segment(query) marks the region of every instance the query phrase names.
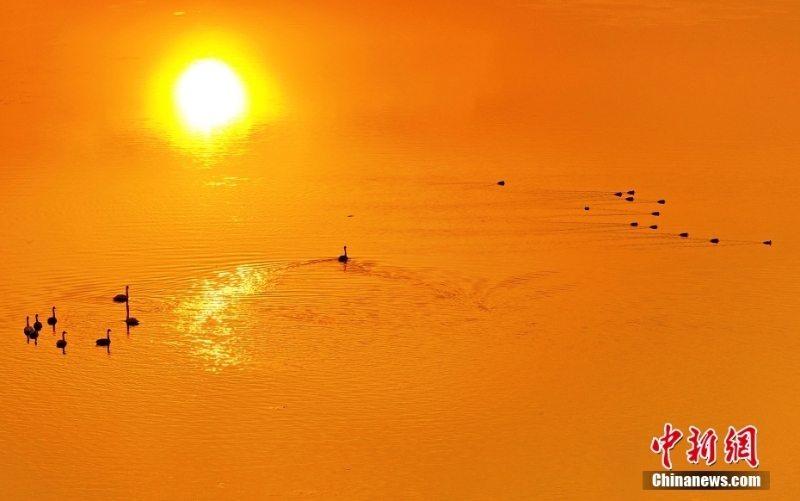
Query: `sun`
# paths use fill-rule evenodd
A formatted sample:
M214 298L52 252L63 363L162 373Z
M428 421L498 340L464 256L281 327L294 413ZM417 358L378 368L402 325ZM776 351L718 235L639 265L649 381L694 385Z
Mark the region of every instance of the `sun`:
M183 121L187 127L194 131L207 134L236 120L244 115L247 105L247 94L245 86L232 68L219 59L200 59L191 63L180 76L175 84L174 93L175 104Z

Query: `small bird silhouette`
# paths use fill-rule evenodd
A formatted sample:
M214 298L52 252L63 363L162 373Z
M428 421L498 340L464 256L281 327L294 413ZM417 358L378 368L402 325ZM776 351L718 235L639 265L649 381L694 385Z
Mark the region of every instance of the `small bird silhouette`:
M651 212L651 215L656 216L660 216L660 212L656 211L655 212Z
M54 333L55 331L55 327L57 323L56 312L55 313L56 308L54 305L52 308L52 315L51 317L47 319L47 324L53 327Z
M585 211L589 211L590 209L590 207L589 206L585 206L584 209Z
M28 343L30 341L31 335L35 332L34 328L30 326L29 317L26 317L26 325L24 329L24 333L28 339Z
M709 241L714 244L718 244L719 243L719 239L717 238L713 238Z
M501 180L497 182L497 185L502 186L506 185L504 180Z
M652 225L650 226L649 227L649 228L654 230L658 228L658 226L656 225Z
M638 226L638 222L633 222L629 224L631 225L629 226L636 227Z
M56 346L58 348L64 349L67 345L67 341L65 339L65 335L68 333L65 331L62 332L62 337L61 339L57 341Z
M684 232L679 234L680 237L686 238L690 235L689 234L688 232Z
M667 202L663 199L661 199L656 202L659 204L664 204Z
M626 197L625 200L629 202L633 202L634 201L634 197L630 196L631 197Z
M766 240L768 241L764 241L763 244L766 245L770 246L772 245L772 241L770 240Z
M130 304L126 303L126 318L125 322L127 326L138 326L139 324L139 320L133 317L130 317L130 312L129 305Z
M125 303L128 301L129 297L129 286L126 285L126 293L124 294L119 294L115 296L114 295L113 301L117 303Z
M96 345L99 346L110 346L111 341L110 339L110 335L111 329L107 329L107 334L105 338L100 338L96 340Z
M622 197L623 193L621 192L617 192L613 194L615 195L613 196Z
M630 195L635 195L635 190L631 190L627 191L627 194Z

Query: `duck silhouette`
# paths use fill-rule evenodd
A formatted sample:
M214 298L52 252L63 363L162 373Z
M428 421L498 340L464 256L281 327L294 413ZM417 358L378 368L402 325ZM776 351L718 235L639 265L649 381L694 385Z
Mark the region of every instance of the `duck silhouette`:
M713 238L709 241L714 244L718 244L719 243L719 239L717 238Z
M625 200L629 202L633 202L634 201L634 197L630 196L631 197L626 197Z
M656 202L659 204L664 204L667 202L663 199L661 199Z
M660 216L660 212L656 211L655 212L651 212L651 215L654 216Z
M630 195L635 195L635 190L631 190L627 191L627 194Z
M689 234L688 232L684 232L679 234L680 237L686 238L690 235Z
M658 227L657 225L656 225L650 225L649 228L654 230L659 228Z
M613 194L615 195L613 196L622 197L623 195L623 193L621 192L617 192Z
M631 221L630 226L635 227L639 226L638 225L638 222L632 222Z
M497 182L497 185L502 186L506 185L504 180L501 180Z
M772 244L772 240L766 240L768 241L764 241L763 244L766 245L771 246Z

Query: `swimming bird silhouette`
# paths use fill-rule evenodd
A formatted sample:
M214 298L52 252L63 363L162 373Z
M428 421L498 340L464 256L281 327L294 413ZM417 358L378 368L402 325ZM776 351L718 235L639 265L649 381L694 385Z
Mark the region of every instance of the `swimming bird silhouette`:
M107 332L106 338L100 338L96 340L96 345L99 346L110 346L111 341L110 339L110 335L111 329L108 329Z
M636 227L638 226L638 222L633 222L629 224L631 225L629 226Z
M497 185L502 186L506 185L504 180L501 180L497 182Z
M717 238L713 238L709 241L714 244L718 244L719 243L719 239Z
M613 196L622 197L623 193L621 192L617 192L613 194L615 195Z
M625 200L629 202L633 202L634 201L634 197L630 196L632 197L626 197Z
M126 325L131 326L138 326L139 322L137 318L130 317L129 312L129 307L127 302L126 304L126 319L125 321Z
M684 232L679 234L680 237L686 238L690 235L689 234L688 232Z
M658 226L656 225L652 225L648 228L653 229L654 229L654 230L658 228Z
M39 332L35 330L28 336L35 341L35 345L38 345L38 342Z
M37 333L42 330L43 326L41 322L40 322L38 318L38 314L36 314L35 317L35 322L33 325L34 328Z
M631 190L627 191L627 194L630 195L635 195L635 190Z
M124 294L119 294L115 296L114 295L113 301L117 303L125 303L128 301L129 297L129 286L126 285L126 293Z
M29 317L26 317L26 325L24 329L24 333L28 339L28 343L30 340L31 335L35 332L34 328L30 326Z
M584 209L586 211L590 210L590 207L589 206L585 206Z
M340 262L346 263L349 259L349 257L347 255L347 248L348 247L344 246L344 254L339 256L338 259L339 263Z
M61 339L57 341L56 346L58 348L64 349L67 345L67 341L65 339L65 335L68 333L65 331L62 332L62 337Z
M47 324L52 326L53 328L54 333L55 331L55 327L57 323L56 312L55 313L56 307L54 307L56 306L52 307L52 315L51 317L47 319Z
M659 204L664 204L667 202L663 199L661 199L656 202Z
M655 212L651 212L651 215L656 216L660 216L660 212L656 211Z
M763 242L764 245L768 245L770 246L772 245L772 241L770 240L768 240Z

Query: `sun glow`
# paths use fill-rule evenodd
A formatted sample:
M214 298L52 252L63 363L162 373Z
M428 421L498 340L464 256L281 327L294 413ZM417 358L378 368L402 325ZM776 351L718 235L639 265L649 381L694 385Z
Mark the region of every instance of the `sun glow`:
M217 59L201 59L193 62L180 76L175 86L174 93L175 103L184 122L190 129L207 134L214 129L227 125L243 115L247 106L247 93L244 85L236 73L227 64Z

